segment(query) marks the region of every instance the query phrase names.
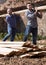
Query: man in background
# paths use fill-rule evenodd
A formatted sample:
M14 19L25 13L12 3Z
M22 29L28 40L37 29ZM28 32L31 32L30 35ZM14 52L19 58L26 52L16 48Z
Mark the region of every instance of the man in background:
M12 14L12 9L10 8L7 9L7 14L9 15L6 16L6 20L8 33L4 38L3 41L6 41L10 36L10 41L14 41L15 36L16 32L16 18L15 14Z
M38 29L37 17L42 18L42 12L41 11L39 12L35 10L36 9L32 7L34 6L30 3L28 3L27 6L28 9L25 14L27 18L28 22L27 21L26 29L24 35L23 41L26 41L29 33L31 32L33 37L33 44L36 45L37 41L36 43L37 39Z

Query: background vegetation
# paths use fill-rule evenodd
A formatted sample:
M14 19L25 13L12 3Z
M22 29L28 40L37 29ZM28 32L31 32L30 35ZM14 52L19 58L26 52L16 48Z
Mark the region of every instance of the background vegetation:
M24 34L25 33L17 33L15 37L15 41L22 41ZM38 35L38 40L42 40L46 39L46 36L44 36ZM0 33L0 40L2 40L7 33ZM31 33L28 37L28 40L32 40L32 36ZM8 40L9 40L9 39L8 38Z

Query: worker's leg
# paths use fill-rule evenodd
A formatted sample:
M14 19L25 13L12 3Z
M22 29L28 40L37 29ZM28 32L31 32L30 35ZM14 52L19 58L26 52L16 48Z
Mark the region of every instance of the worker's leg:
M12 28L8 26L8 33L3 39L3 41L5 41L10 37L12 30Z
M26 29L24 35L23 41L27 41L28 34L30 33L30 26L28 25L27 24Z
M37 42L37 32L38 34L37 28L33 28L32 32L33 38L33 44L37 45L35 44L37 44L36 40Z
M13 41L14 41L15 36L16 32L16 29L14 28L12 28L12 31L10 40Z

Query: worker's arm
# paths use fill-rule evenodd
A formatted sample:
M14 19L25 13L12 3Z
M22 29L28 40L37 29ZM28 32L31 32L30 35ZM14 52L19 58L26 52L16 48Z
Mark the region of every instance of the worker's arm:
M9 23L10 20L8 16L6 16L5 22L8 23Z
M37 12L39 11L37 11L36 15L37 13L37 17L42 18L42 11Z

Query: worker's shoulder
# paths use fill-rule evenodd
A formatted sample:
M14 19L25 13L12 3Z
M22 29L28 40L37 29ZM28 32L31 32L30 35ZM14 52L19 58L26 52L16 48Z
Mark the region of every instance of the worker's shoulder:
M29 9L27 9L25 13L28 13L29 11Z
M10 17L9 13L6 17L6 18Z
M25 15L29 13L29 12L28 8L25 12Z
M6 17L6 19L7 21L10 17L8 14Z

